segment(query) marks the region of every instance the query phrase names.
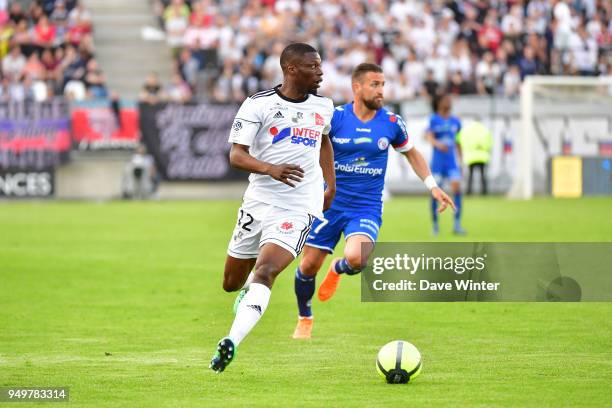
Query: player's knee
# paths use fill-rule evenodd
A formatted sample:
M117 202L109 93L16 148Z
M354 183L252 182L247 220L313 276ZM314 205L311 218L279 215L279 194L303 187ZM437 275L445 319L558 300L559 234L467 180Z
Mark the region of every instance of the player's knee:
M321 266L317 264L317 262L304 258L300 263L299 267L300 271L303 275L310 276L315 276L317 273L320 267Z
M234 292L240 289L242 285L240 283L233 279L229 278L224 278L223 283L223 287L224 291L229 292Z
M254 281L261 283L271 288L274 282L275 278L279 272L278 268L275 264L268 263L257 266L254 275Z
M364 269L367 265L367 260L364 256L363 258L360 253L356 252L353 252L346 254L345 258L350 267L357 273Z

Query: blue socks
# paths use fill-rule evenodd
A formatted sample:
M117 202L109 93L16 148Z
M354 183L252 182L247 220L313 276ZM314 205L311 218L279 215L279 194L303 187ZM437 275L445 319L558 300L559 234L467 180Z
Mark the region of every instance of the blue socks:
M455 227L460 227L461 223L462 203L462 195L461 193L457 193L454 195L454 199L456 206L457 211L454 215L455 223Z
M454 195L454 201L456 205L457 210L454 215L454 226L455 230L461 230L462 200L462 193L458 193ZM437 212L438 204L436 200L432 198L431 201L431 205L432 219L435 233L438 229L438 214Z
M297 300L299 312L299 316L304 317L312 317L311 301L315 291L315 277L303 275L298 267L296 270L295 279L295 292Z
M437 211L438 205L437 201L432 197L431 201L432 219L434 226L437 226L438 222L438 215Z
M348 275L354 275L360 272L362 270L360 269L356 269L351 267L347 261L346 258L343 258L335 264L334 269L336 273L340 274L344 273Z

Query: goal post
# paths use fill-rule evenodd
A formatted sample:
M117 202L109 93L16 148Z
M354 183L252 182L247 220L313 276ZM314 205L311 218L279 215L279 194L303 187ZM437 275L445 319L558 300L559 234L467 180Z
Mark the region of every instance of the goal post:
M536 160L550 159L551 151L547 150L548 157L536 157L534 149L537 142L547 145L547 139L550 135L540 129L538 122L549 117L562 117L566 125L572 118L592 118L604 120L608 123L607 136L612 139L612 76L590 77L556 76L527 76L521 85L520 98L520 127L515 139L515 171L511 188L508 193L508 198L519 199L531 199L534 194L534 164ZM586 122L580 126L587 127L590 125Z

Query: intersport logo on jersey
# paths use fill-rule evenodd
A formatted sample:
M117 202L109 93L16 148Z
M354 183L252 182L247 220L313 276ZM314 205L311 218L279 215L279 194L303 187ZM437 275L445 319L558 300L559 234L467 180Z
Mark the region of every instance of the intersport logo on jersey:
M276 127L271 127L269 131L273 137L272 144L275 144L289 137L290 137L291 144L300 144L305 146L314 148L321 136L321 132L310 128L293 127L289 128L285 128L279 131Z

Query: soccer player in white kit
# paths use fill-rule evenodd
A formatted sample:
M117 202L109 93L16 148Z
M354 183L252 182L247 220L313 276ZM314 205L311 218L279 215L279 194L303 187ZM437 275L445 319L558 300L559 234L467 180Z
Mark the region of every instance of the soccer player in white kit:
M322 212L330 206L335 193L335 177L332 145L328 136L334 109L331 99L315 95L322 79L321 60L317 51L308 44L294 43L286 47L281 54L280 63L283 73L283 84L271 89L259 92L247 98L238 111L231 130L229 140L232 144L229 163L234 167L250 172L249 182L228 249L224 274L223 289L229 292L242 289L234 321L228 335L220 340L209 367L218 373L222 372L233 359L238 345L252 329L266 310L275 278L300 254L314 218L322 218Z

